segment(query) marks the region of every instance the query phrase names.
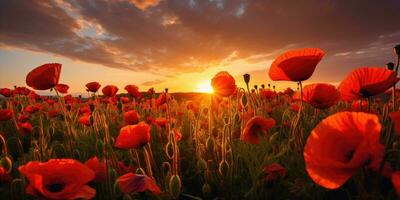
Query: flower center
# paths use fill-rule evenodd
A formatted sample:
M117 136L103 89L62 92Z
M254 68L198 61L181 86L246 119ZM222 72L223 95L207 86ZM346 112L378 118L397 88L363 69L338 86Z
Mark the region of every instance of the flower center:
M350 162L352 159L354 155L355 151L356 150L352 150L348 152L344 155L345 157L346 162Z
M59 183L55 182L57 183L52 183L48 185L47 186L48 191L52 192L53 193L59 192L64 189L65 185L64 183Z

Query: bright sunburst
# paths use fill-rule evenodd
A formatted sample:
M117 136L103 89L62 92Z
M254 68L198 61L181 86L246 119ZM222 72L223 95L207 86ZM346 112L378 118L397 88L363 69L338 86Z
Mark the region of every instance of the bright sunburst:
M212 93L214 92L212 87L211 85L211 81L209 80L207 81L203 81L198 84L197 84L196 88L196 92L207 93Z

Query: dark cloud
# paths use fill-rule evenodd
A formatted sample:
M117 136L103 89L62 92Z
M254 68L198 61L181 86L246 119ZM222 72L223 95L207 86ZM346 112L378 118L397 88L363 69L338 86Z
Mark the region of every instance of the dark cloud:
M254 62L264 59L271 59L281 52L276 51L287 48L314 47L323 48L327 53L327 57L321 64L320 73L327 77L335 73L342 74L350 68L361 64L370 65L384 64L392 58L390 47L400 40L400 28L397 21L400 17L400 0L340 0L336 1L304 0L293 1L285 0L165 0L92 0L44 1L35 0L29 1L13 0L0 2L0 43L4 45L62 55L70 58L104 65L110 67L149 72L168 75L187 72L199 72L225 62L235 51L235 56L229 60L245 59Z

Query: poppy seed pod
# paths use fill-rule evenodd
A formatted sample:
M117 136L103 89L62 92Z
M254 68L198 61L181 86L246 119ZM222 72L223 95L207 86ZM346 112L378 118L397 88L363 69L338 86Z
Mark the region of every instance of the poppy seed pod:
M390 62L386 64L386 69L390 70L394 70L395 64L391 62Z
M250 81L250 74L245 74L243 75L244 79L244 81L247 85Z
M179 196L181 192L181 180L179 176L178 175L174 175L170 178L169 183L169 190L171 195L174 199L178 199Z
M400 56L400 44L399 44L394 47L394 51L398 57L399 56Z

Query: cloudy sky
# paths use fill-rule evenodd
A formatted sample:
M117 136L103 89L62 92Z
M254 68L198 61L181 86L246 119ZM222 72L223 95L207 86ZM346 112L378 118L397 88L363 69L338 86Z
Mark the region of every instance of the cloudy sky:
M0 4L0 87L11 87L15 85L25 85L25 76L32 68L48 62L58 62L63 64L61 82L71 86L70 92L84 92L84 84L91 81L99 81L102 85L111 84L119 86L121 90L127 84L135 84L145 91L152 86L159 90L168 87L172 91L196 91L208 84L210 78L218 71L226 70L236 77L238 84L242 85L242 74L251 73L253 84L269 83L274 84L279 88L296 85L285 82L272 82L268 77L268 68L275 57L286 50L308 47L320 47L327 53L311 78L305 83L320 82L339 83L348 72L360 66L383 66L388 62L395 62L395 56L392 49L400 40L400 0L205 0L48 0L2 0Z

